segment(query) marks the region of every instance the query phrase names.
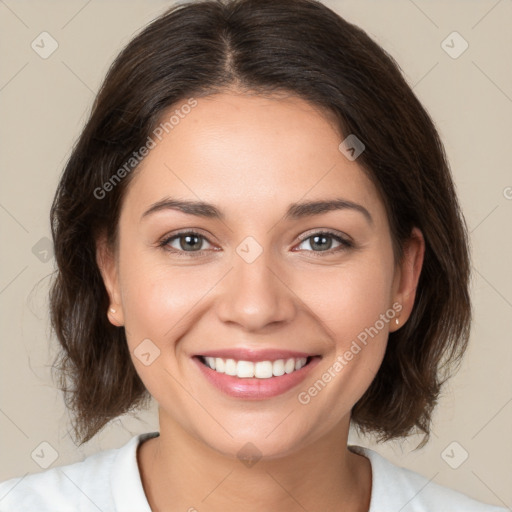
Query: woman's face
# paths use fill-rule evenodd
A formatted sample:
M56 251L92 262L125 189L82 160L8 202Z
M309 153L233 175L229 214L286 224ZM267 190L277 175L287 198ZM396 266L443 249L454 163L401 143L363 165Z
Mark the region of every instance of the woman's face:
M414 300L415 276L395 268L388 220L376 189L355 160L351 161L338 149L342 139L331 121L308 103L293 96L283 99L223 93L204 97L159 140L142 163L127 190L120 215L118 258L101 267L117 313L109 315L112 322L125 327L130 351L136 370L159 406L161 427L181 429L219 452L234 455L249 441L259 453L270 457L288 454L335 430L348 428L351 408L368 388L382 362L389 331L395 329L395 316L406 317ZM309 203L338 201L337 207L303 207ZM172 207L171 201L209 204L204 206ZM215 360L216 371L205 365Z

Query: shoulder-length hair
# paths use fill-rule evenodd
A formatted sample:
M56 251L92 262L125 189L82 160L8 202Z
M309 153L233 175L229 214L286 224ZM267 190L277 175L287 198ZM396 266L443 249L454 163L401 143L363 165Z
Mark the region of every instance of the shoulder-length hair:
M357 161L381 194L388 215L396 263L402 262L402 248L415 226L423 232L426 248L413 311L405 325L390 334L384 360L372 384L352 409L352 423L364 433L376 433L379 440L403 437L415 431L424 434L424 443L428 439L432 412L443 383L460 362L469 338L471 311L469 292L470 264L467 229L454 188L445 152L432 120L402 76L397 62L362 30L315 0L214 0L179 3L154 20L123 49L110 68L95 101L91 113L62 174L50 213L57 269L50 293L51 322L61 347L54 363L66 404L74 413L74 435L83 443L92 438L108 421L149 402L150 396L131 362L124 328L111 325L107 318L109 298L96 262L96 242L103 233L112 247L116 246L118 220L124 193L138 166L125 167L145 144L170 107L190 99L234 88L264 94L293 94L334 115L342 135L355 134L366 146Z

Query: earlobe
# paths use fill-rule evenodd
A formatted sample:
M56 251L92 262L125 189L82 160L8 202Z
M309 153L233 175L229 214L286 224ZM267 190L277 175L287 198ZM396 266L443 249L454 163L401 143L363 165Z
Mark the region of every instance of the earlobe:
M410 237L404 245L404 252L403 261L399 273L399 285L395 297L396 302L400 303L402 307L397 325L395 320L392 331L396 330L406 322L410 315L413 308L419 279L423 265L425 246L425 241L422 233L417 227L413 227Z
M124 322L122 318L122 310L120 314L116 309L110 307L107 313L110 322L114 325L118 327L124 326Z
M124 325L124 318L120 299L119 284L117 268L115 257L107 243L104 236L97 241L96 248L96 261L109 297L110 306L106 313L110 322L114 325L119 327Z

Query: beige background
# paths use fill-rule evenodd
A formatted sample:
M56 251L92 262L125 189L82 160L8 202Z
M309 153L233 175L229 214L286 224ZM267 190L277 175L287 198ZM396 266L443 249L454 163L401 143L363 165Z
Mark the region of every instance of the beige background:
M471 344L460 373L446 387L438 408L431 442L423 450L411 451L418 441L380 445L376 449L393 461L419 472L434 481L455 488L485 502L512 507L512 443L511 438L512 398L511 355L512 279L510 269L512 258L512 177L510 159L512 121L512 4L510 0L475 1L379 0L325 2L348 20L360 26L396 58L410 84L435 121L445 144L472 239L474 264L472 291L475 313ZM52 383L50 368L56 345L49 332L46 295L55 260L46 252L50 234L48 216L58 177L85 120L96 91L112 59L136 32L171 3L160 1L28 1L0 0L1 73L0 78L0 125L2 185L0 196L0 223L2 238L0 293L2 336L0 418L0 480L42 470L30 456L42 442L49 442L59 456L51 466L73 463L96 451L121 446L134 434L158 429L156 407L135 417L120 417L82 448L77 448L68 435L69 421L61 396ZM31 47L31 43L45 30L58 42L58 50L44 60ZM456 60L447 54L440 43L455 30L470 44ZM375 447L370 441L352 437L349 441ZM466 451L470 456L457 469L451 468L461 461ZM461 43L448 41L457 51Z

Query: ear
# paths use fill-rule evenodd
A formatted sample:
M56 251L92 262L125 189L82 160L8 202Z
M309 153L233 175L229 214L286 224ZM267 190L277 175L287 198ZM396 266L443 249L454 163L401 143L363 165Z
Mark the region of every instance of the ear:
M96 242L96 261L104 282L105 287L109 296L110 302L109 308L106 312L110 322L114 325L119 327L124 325L124 316L122 307L118 273L118 267L115 255L106 240L106 237L103 233Z
M415 226L411 232L410 238L404 243L404 252L402 264L396 270L394 285L394 302L398 302L402 307L398 316L400 322L398 326L392 321L389 331L394 331L400 328L408 319L413 309L418 283L423 263L425 248L425 242L422 232Z

